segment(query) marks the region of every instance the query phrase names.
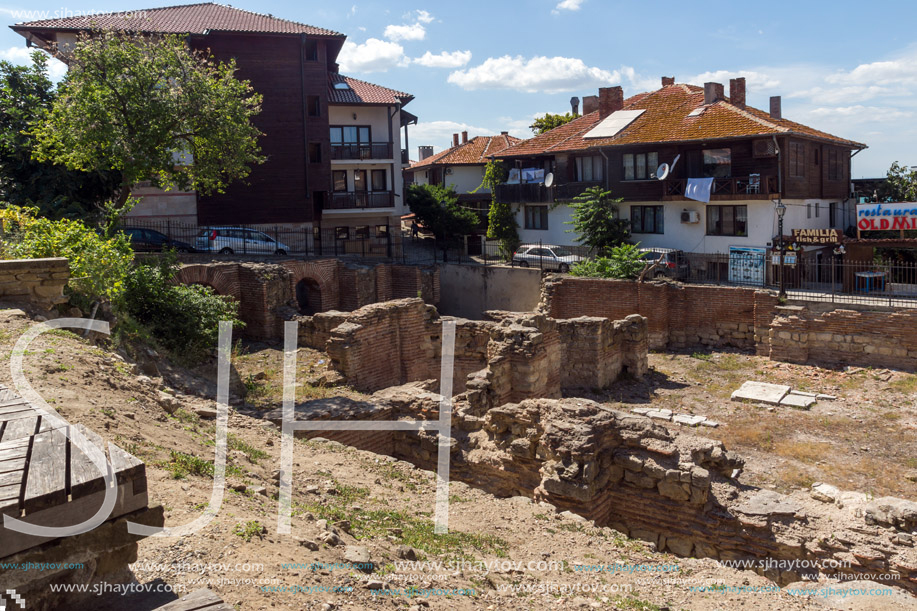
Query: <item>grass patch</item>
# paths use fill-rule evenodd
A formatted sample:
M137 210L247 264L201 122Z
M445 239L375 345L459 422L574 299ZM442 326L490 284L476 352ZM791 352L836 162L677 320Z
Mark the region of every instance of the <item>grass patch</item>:
M232 434L228 434L227 441L227 445L228 449L242 451L252 463L256 463L258 460L270 457L268 453L251 445Z
M917 375L909 374L904 377L896 379L889 383L889 389L902 394L912 394L917 393Z
M266 533L266 527L257 521L249 521L243 524L237 524L232 532L247 542L250 542L255 536L262 538L264 533Z
M172 479L183 479L189 475L196 475L213 479L214 473L214 464L210 461L192 455L177 451L171 449L170 454L170 459L168 462L160 463L160 465L169 471ZM241 475L242 471L237 467L227 463L226 468L226 473L232 475Z
M833 451L833 444L826 442L814 442L790 440L782 440L774 444L773 450L777 455L798 460L805 463L811 464L826 459Z
M713 356L711 353L697 352L692 352L691 357L698 360L707 361L713 361Z
M619 596L613 599L614 608L622 610L633 611L660 611L660 607L647 601L628 596L629 597Z

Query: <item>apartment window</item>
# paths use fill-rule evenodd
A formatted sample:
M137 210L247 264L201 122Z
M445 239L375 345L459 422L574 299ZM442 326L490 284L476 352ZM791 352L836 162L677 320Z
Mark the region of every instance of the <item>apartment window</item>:
M369 226L357 226L354 231L354 239L365 239L369 238Z
M721 148L717 149L705 149L702 151L703 157L703 177L724 178L731 177L731 149L727 148Z
M360 144L367 145L371 144L371 130L369 126L330 126L330 137L332 145L358 145Z
M304 51L305 61L318 61L318 42L315 40L307 39L305 45Z
M707 226L707 235L720 236L747 236L747 206L706 206Z
M816 202L815 205L815 217L818 218L819 218L820 214L820 202Z
M806 163L805 158L805 144L803 143L791 142L789 148L789 173L791 177L806 177L805 167Z
M333 190L336 192L347 192L347 172L342 170L336 170L332 172L333 184Z
M320 227L318 226L313 226L313 238L314 242L321 242L322 240L322 231Z
M307 102L307 115L313 117L317 117L321 115L320 96L307 96L306 100Z
M807 219L811 219L812 217L812 207L811 203L807 203L806 205Z
M386 171L383 169L375 169L371 171L371 183L373 191L387 191L387 182Z
M842 171L838 151L835 149L829 149L828 154L828 180L842 180Z
M308 144L309 159L310 163L321 163L322 159L321 150L321 143L313 142Z
M336 226L334 232L335 230L335 238L338 240L350 240L350 228L347 226Z
M376 225L375 227L376 237L384 237L388 236L389 232L389 225Z
M837 226L837 202L829 202L829 225L832 229ZM830 159L830 153L829 156Z
M591 156L589 157L579 157L575 159L576 177L576 182L582 182L601 181L603 177L602 156Z
M656 170L658 166L658 153L654 152L649 153L623 154L624 180L643 180L656 178Z
M631 218L631 233L664 234L664 206L631 206L630 210Z
M354 170L354 191L367 191L367 174L366 170Z
M548 206L538 206L530 205L525 207L525 228L535 230L548 230Z

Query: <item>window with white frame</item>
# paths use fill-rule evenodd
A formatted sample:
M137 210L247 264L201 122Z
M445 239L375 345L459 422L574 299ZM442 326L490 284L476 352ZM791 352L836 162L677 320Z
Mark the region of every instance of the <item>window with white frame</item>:
M623 171L624 180L644 180L656 178L656 170L658 166L658 152L648 152L646 153L628 153L623 155Z
M525 208L525 229L540 230L548 230L548 206L542 205L527 205Z
M603 159L601 156L591 156L587 157L578 157L575 159L576 177L576 182L586 182L601 181L603 178L603 167L602 163Z

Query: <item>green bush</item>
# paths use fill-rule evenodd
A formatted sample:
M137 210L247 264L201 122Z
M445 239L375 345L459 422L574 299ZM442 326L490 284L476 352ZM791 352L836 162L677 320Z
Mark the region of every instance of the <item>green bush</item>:
M173 256L166 256L153 263L142 263L135 266L127 278L120 306L126 314L146 329L155 341L181 361L192 363L201 361L217 346L219 321L230 320L237 327L244 325L238 318L238 304L234 300L217 295L211 288L198 285L179 285L172 282L178 267Z
M636 279L645 267L647 262L642 257L643 253L639 250L638 245L624 244L611 248L609 257L601 257L583 260L572 267L569 273L573 276L626 279Z
M24 258L66 257L70 261L71 278L68 284L68 289L74 302L84 308L93 301L101 300L117 301L122 293L126 277L130 271L133 255L128 238L120 233L110 237L104 237L80 221L65 219L54 221L37 215L38 209L7 206L0 209L0 218L3 224L2 256L9 259Z

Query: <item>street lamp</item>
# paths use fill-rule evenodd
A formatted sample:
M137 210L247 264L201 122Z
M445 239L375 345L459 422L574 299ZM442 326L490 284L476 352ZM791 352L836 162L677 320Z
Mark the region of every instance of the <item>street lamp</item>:
M779 198L776 205L776 211L778 219L779 249L779 298L781 302L786 299L786 292L784 278L784 240L783 221L786 210L786 206Z

